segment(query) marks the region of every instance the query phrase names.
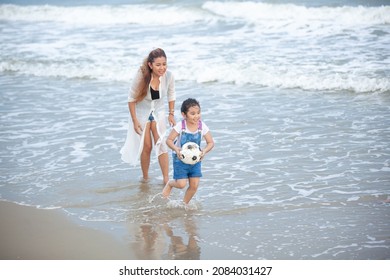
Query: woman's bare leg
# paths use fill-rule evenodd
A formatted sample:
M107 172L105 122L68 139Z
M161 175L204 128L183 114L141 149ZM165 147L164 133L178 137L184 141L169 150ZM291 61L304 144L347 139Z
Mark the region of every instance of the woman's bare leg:
M147 122L144 133L145 133L143 151L142 149L141 156L141 168L144 180L148 180L149 179L149 175L150 159L152 148L152 140L150 130L150 122Z
M169 178L169 158L168 153L162 153L158 158L159 163L161 171L163 176L163 181L165 185L168 182ZM152 121L150 127L154 140L155 145L159 139L159 136L157 131L156 122L154 121Z

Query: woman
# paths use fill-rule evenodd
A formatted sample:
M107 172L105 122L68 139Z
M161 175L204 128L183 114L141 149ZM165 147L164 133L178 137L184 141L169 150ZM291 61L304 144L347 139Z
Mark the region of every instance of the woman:
M150 154L154 145L163 177L165 185L168 181L169 166L168 157L168 150L163 137L166 131L166 119L165 100L167 97L169 111L168 120L171 127L176 124L174 117L175 96L175 87L173 74L167 70L167 58L165 53L162 49L158 48L149 53L149 54L138 71L128 96L128 105L132 122L131 123L129 118L129 124L126 141L121 151L122 156L122 160L135 166L140 158L141 167L144 181L149 181Z

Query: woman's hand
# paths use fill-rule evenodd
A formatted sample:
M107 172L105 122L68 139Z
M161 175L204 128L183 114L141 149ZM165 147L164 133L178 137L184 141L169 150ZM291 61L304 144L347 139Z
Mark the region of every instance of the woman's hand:
M136 119L134 120L133 121L134 129L137 134L142 135L142 131L143 131L142 127L137 119Z
M173 127L174 125L175 127L176 123L174 116L175 115L169 114L168 119L169 125Z

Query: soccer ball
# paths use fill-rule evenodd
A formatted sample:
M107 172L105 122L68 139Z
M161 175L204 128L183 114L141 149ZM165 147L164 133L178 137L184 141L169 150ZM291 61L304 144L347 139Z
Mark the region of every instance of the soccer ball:
M201 150L200 149L199 145L193 142L186 142L182 147L181 153L182 157L181 159L184 163L193 165L200 161Z

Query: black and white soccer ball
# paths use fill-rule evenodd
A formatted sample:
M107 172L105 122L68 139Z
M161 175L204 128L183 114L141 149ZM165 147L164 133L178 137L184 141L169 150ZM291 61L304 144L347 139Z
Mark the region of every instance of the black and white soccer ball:
M193 165L200 161L201 157L201 150L198 144L197 144L193 142L187 142L182 146L181 153L182 157L181 159L184 163Z

